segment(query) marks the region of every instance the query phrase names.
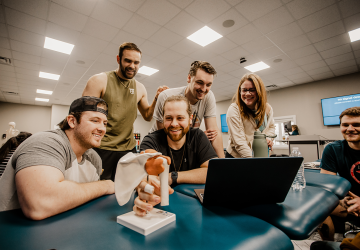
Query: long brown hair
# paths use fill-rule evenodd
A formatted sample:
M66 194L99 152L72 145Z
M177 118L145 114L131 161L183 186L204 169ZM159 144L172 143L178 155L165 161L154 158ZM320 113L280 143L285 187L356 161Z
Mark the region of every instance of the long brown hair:
M259 121L257 125L257 129L261 126L264 120L265 116L267 100L267 96L266 91L264 84L262 80L258 75L251 73L246 73L241 79L237 90L233 98L233 102L234 102L238 105L240 112L241 116L245 118L246 119L250 119L250 117L252 117L257 120ZM241 85L247 80L251 81L254 85L258 96L258 98L255 106L256 108L255 115L252 110L248 108L241 98Z

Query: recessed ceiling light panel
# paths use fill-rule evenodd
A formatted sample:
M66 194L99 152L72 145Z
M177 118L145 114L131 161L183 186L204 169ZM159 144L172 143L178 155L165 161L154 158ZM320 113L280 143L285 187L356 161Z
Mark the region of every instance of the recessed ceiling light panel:
M47 102L49 102L49 99L39 98L35 98L36 101Z
M60 75L43 72L40 72L39 75L39 77L49 79L55 80L59 80L60 76Z
M36 93L44 94L51 95L52 95L53 91L49 91L45 90L37 89Z
M243 67L246 69L252 72L255 72L271 67L269 66L263 62L262 61L248 66L247 67Z
M45 41L44 48L67 54L71 54L72 50L73 50L74 46L75 45L71 44L54 39L47 37L46 36Z
M188 37L186 38L204 47L209 44L219 39L223 36L206 26L204 26L204 27L194 33Z
M360 40L360 28L353 30L349 32L348 31L350 38L351 42L357 41Z
M138 73L150 76L155 73L159 71L159 70L145 66L142 66L138 71Z

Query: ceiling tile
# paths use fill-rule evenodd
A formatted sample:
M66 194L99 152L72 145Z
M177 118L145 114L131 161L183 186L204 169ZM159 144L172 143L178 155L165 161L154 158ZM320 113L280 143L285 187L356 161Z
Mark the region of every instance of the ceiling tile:
M139 9L141 5L146 1L144 0L133 0L129 1L123 0L109 0L112 2L119 5L120 6L125 8L134 12L138 9Z
M163 0L151 1L153 0L147 0L137 11L136 13L147 19L148 19L158 24L163 26L164 25L177 15L181 10L170 2Z
M87 21L87 16L81 14L74 11L68 9L57 4L51 3L49 14L49 21L67 28L72 29L78 31L82 31Z
M103 53L113 56L115 58L116 58L116 54L117 56L119 52L119 46L118 44L110 43L109 43L103 52Z
M26 62L18 60L13 60L14 65L17 67L26 69L35 70L39 71L40 67L39 64L31 63Z
M168 72L172 74L177 74L185 70L185 68L179 66L174 64L170 64L166 66L163 70ZM186 78L187 74L186 73L184 79L186 82Z
M329 66L332 69L330 70L335 70L349 67L354 66L356 66L356 61L354 60L348 60L350 61L340 62L342 63L333 64Z
M258 58L260 60L264 60L275 57L279 56L283 56L284 55L282 51L278 48L274 46L269 48L268 48L264 50L260 51L256 53L254 53L254 56Z
M195 60L207 61L210 62L211 60L212 59L218 55L210 49L205 48L196 51L188 56L192 58Z
M193 16L205 23L207 23L221 15L231 8L229 4L222 0L196 0L188 6L185 10Z
M52 0L52 2L56 3L63 6L76 12L78 12L87 16L89 16L94 8L97 2L97 0L75 0L77 1L69 0Z
M278 45L280 49L281 49L284 51L290 51L302 48L306 46L311 44L311 43L307 37L306 35L300 35L300 36L290 39L279 45Z
M3 2L5 6L19 11L38 18L45 19L45 21L47 17L48 5L49 1L45 0L15 0L17 1L11 0L4 0Z
M1 8L0 11L0 23L5 23L5 21L4 8Z
M338 21L338 22L333 23L324 27L318 29L308 33L307 34L312 43L315 43L329 38L332 37L342 34L346 32L342 21Z
M5 49L0 47L0 56L3 57L12 58L12 55L10 50L9 49Z
M134 13L130 11L123 8L118 5L108 1L104 0L100 1L99 0L91 15L91 17L120 29L122 27L128 22L133 14Z
M42 57L40 67L40 71L55 74L61 74L66 64L65 63L61 63L56 60L53 59L43 58Z
M284 7L281 7L277 9L264 16L261 17L253 22L253 23L260 31L261 32L265 34L275 30L281 27L291 23L295 20L293 18L290 14Z
M315 69L323 67L325 67L328 65L324 62L326 61L320 60L322 61L312 62L314 63L309 63L305 65L304 65L300 67L306 71Z
M32 45L20 42L14 40L10 40L11 49L15 51L26 53L31 55L40 56L41 56L42 52L42 47Z
M190 68L191 64L193 63L194 59L185 56L185 57L181 59L174 63L174 64L186 69L187 72ZM186 77L184 80L184 85L186 82ZM187 74L186 72L186 76Z
M44 42L45 40L43 35L39 35L35 33L31 32L21 29L8 25L9 37L14 40L30 44L38 46L44 46Z
M333 73L337 76L348 74L349 74L353 73L358 72L358 67L356 66L353 66L349 67L336 70L333 71Z
M69 55L63 53L59 53L59 52L47 49L43 49L42 56L41 60L45 58L53 60L59 63L61 63L65 65L69 58Z
M209 23L208 26L212 29L224 36L248 24L248 22L239 12L232 8ZM225 27L223 26L223 22L227 20L232 20L236 23L231 27Z
M171 47L171 49L175 51L184 55L188 55L196 51L197 50L202 48L201 46L187 39L183 39L183 40L176 44Z
M14 10L5 7L5 11L7 24L39 34L43 35L45 33L46 21L43 20Z
M112 41L112 43L120 45L125 42L130 42L134 43L138 46L142 45L145 41L146 40L137 36L121 30L120 31L117 35ZM142 50L141 47L140 49Z
M270 40L277 44L279 43L279 44L284 42L289 39L299 36L303 34L303 32L297 23L298 22L294 22L290 24L289 24L274 31L266 35Z
M348 53L340 55L326 59L325 60L328 65L330 65L343 62L346 61L348 61L354 59L354 55L351 51L350 53Z
M327 73L316 74L318 75L314 75L311 77L315 80L321 80L330 78L334 77L334 74L331 72L325 72Z
M0 23L0 36L3 37L8 37L8 33L7 28L5 25L6 24ZM12 27L10 26L9 26L7 27Z
M341 34L343 35L336 36L325 40L314 44L314 45L319 52L324 51L332 48L337 47L344 44L349 43L349 35L347 34Z
M0 36L0 48L11 49L10 46L9 39L7 38L1 38Z
M296 19L300 19L311 14L321 10L328 6L329 6L335 3L335 0L315 0L317 1L309 0L295 0L287 4L287 7L292 14Z
M293 50L286 53L293 59L297 59L308 55L310 55L318 52L316 50L312 45L308 45L308 46L295 50Z
M16 69L16 73L24 74L25 75L29 75L37 77L39 77L39 71L37 70L32 70L20 68L14 68Z
M80 33L81 32L75 31L76 30L66 28L51 22L48 22L45 35L50 38L51 38L65 42L76 45L76 41L78 40ZM43 45L44 43L44 37L43 39Z
M84 75L88 68L72 65L68 65L65 69L61 75L61 77L66 77L66 76L75 78L79 79L80 78Z
M239 46L222 54L222 56L226 59L230 60L231 61L238 60L242 57L245 57L251 54L246 50L240 46Z
M105 65L109 65L109 67L110 69L115 68L119 67L118 66L117 60L115 56L111 56L103 53L101 54L100 54L96 61L97 62ZM80 66L84 67L87 65L77 65Z
M6 71L0 70L0 76L2 77L3 76L12 77L16 77L15 72Z
M272 11L280 7L282 4L280 0L260 0L258 1L246 0L244 1L243 1L235 7L241 14L249 20L252 21L263 16Z
M357 51L354 51L355 58L360 58L360 50L355 50Z
M263 36L242 45L243 48L252 53L256 53L257 52L273 46L273 43L268 39L264 36Z
M323 73L329 72L332 70L327 66L323 67L317 68L316 69L308 70L305 72L307 73L311 76L313 75L317 75Z
M303 69L300 68L300 67L297 67L290 69L283 72L281 73L285 76L292 75L299 73L303 73L304 72Z
M264 60L265 63L269 65L272 70L280 72L297 67L297 65L291 60L287 57L282 56L278 56L276 57L272 57L274 58ZM282 59L282 61L277 63L274 62L275 59Z
M165 28L162 28L147 40L158 44L167 48L172 46L179 42L184 38L180 36L169 30Z
M360 40L357 41L353 42L352 41L351 45L354 51L355 50L360 50Z
M216 67L221 66L225 64L229 63L231 62L220 55L217 56L213 57L209 63L216 69Z
M189 4L193 2L193 0L184 0L180 1L176 0L168 0L172 3L176 5L180 8L182 9L186 8Z
M347 32L351 31L355 29L359 28L360 13L358 14L356 14L347 18L343 19L345 26Z
M348 53L352 51L350 44L345 44L338 47L333 48L322 52L320 52L321 56L325 59L333 57L347 53Z
M105 41L88 35L83 33L82 33L79 38L77 43L75 44L78 46L82 46L84 49L98 51L103 51L106 47L108 43L108 42Z
M299 73L286 76L288 79L293 80L299 79L303 78L308 77L308 74L304 72Z
M217 54L222 54L228 51L237 47L238 45L234 43L228 39L224 37L223 37L206 46L206 49L211 51Z
M140 37L147 39L151 36L162 27L151 21L140 16L141 15L134 14L127 24L123 27L123 30Z
M339 11L336 5L331 6L321 10L298 21L299 24L305 32L309 32L316 29L320 28L324 26L340 20L341 18Z
M343 18L351 16L360 12L360 1L356 0L341 0L343 1L339 1L339 5L341 13L343 17Z
M168 49L162 53L158 56L157 55L157 59L170 63L173 63L179 60L185 56L181 54L169 49Z
M119 31L119 30L114 27L99 21L92 18L88 18L88 20L83 30L83 33L93 36L106 41L111 41L116 35Z
M7 71L15 72L14 66L4 65L5 64L0 64L0 70ZM15 61L14 59L13 62Z
M205 26L205 24L184 11L181 11L178 15L171 19L165 26L168 29L182 36L187 37L189 36L198 30Z
M244 69L238 64L233 63L235 62L231 62L229 63L228 63L218 67L218 69L224 72L224 73L228 73L236 70L240 70Z
M227 35L227 39L228 38L237 44L240 45L244 44L261 36L263 35L252 25L254 24L249 24ZM246 34L246 36L243 35Z
M15 51L13 51L12 54L13 54L13 58L19 60L30 63L40 64L40 57L27 54Z
M141 50L145 53L150 55L151 56L155 57L157 56L166 50L166 49L167 48L162 46L149 41L145 41L141 46Z

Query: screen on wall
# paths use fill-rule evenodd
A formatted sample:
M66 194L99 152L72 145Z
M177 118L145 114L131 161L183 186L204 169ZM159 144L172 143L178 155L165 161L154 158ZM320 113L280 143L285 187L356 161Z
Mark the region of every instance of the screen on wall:
M226 114L222 114L220 115L221 121L221 128L222 132L228 132L228 127L226 121Z
M323 117L323 121L325 126L330 125L340 125L340 121L339 116L341 112L348 108L356 106L360 106L360 94L353 94L355 95L351 95L335 97L323 99L321 99Z

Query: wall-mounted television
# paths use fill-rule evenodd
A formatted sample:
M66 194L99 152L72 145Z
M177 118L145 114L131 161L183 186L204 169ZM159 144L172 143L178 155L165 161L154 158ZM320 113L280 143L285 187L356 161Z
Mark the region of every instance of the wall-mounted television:
M220 115L221 125L221 131L224 132L228 132L228 127L226 121L226 114L222 114Z
M321 99L322 110L323 116L323 121L325 126L332 125L340 125L340 121L339 116L341 112L348 108L356 106L360 106L360 94L354 94L352 95L340 96L331 98Z

